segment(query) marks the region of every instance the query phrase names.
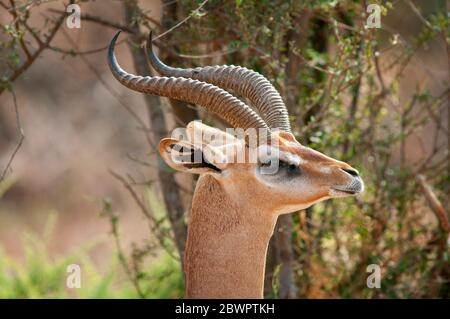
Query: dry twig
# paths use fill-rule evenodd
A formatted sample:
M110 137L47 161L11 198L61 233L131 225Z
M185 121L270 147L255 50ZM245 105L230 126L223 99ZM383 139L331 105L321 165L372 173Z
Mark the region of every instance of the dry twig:
M19 133L19 140L10 157L3 171L0 176L0 182L4 179L7 173L7 172L11 166L12 162L23 143L25 136L21 123L17 100L14 90L11 87L11 94L12 94L15 113L17 129Z
M417 180L426 199L431 209L438 219L439 223L441 229L448 234L450 234L450 225L448 217L448 214L434 193L431 187L427 182L424 176L419 174L417 177Z

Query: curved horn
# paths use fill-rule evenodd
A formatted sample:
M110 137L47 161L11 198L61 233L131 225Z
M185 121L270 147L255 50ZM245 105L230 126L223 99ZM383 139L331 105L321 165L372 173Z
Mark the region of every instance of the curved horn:
M196 80L184 78L149 76L144 77L131 74L123 70L118 63L114 51L114 47L120 32L119 30L111 41L108 51L108 64L115 78L123 85L135 91L162 96L198 105L218 115L234 127L246 129L251 128L257 129L262 128L267 130L269 136L270 131L266 123L248 106L241 101L224 90L213 85Z
M252 104L270 128L277 128L284 131L291 132L287 109L279 93L267 79L262 75L254 71L243 67L231 65L215 66L210 66L184 69L171 67L163 63L156 55L153 50L152 39L152 32L150 32L149 38L146 43L147 57L150 63L160 75L190 78L213 84L226 90L232 90L238 94L249 99Z

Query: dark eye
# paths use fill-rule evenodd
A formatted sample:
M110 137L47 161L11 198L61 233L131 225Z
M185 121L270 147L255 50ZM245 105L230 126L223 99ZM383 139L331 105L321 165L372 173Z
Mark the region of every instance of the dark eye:
M290 174L297 174L299 173L299 169L298 166L291 164L289 164L287 168L287 172Z

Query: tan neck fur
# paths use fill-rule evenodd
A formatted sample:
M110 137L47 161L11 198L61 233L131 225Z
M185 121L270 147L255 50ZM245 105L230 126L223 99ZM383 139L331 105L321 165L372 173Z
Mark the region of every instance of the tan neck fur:
M202 176L198 182L194 196L190 218L185 256L186 298L263 298L264 274L267 250L269 240L272 235L276 220L270 213L258 208L248 206L245 201L239 201L239 198L231 198L220 183L210 176Z

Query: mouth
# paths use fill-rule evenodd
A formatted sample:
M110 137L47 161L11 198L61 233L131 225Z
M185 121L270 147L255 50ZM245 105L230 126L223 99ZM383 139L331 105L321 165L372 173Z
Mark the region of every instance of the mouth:
M349 185L331 187L331 192L335 194L332 195L343 196L353 196L357 194L362 193L364 190L364 184L360 181L355 182L357 183L353 183Z
M346 195L356 195L358 192L354 190L343 189L337 188L332 188L333 191L339 193Z
M345 185L337 185L333 187L331 187L331 192L332 192L334 196L353 196L357 194L362 193L364 190L364 184L362 180L358 177L352 179L351 182Z

